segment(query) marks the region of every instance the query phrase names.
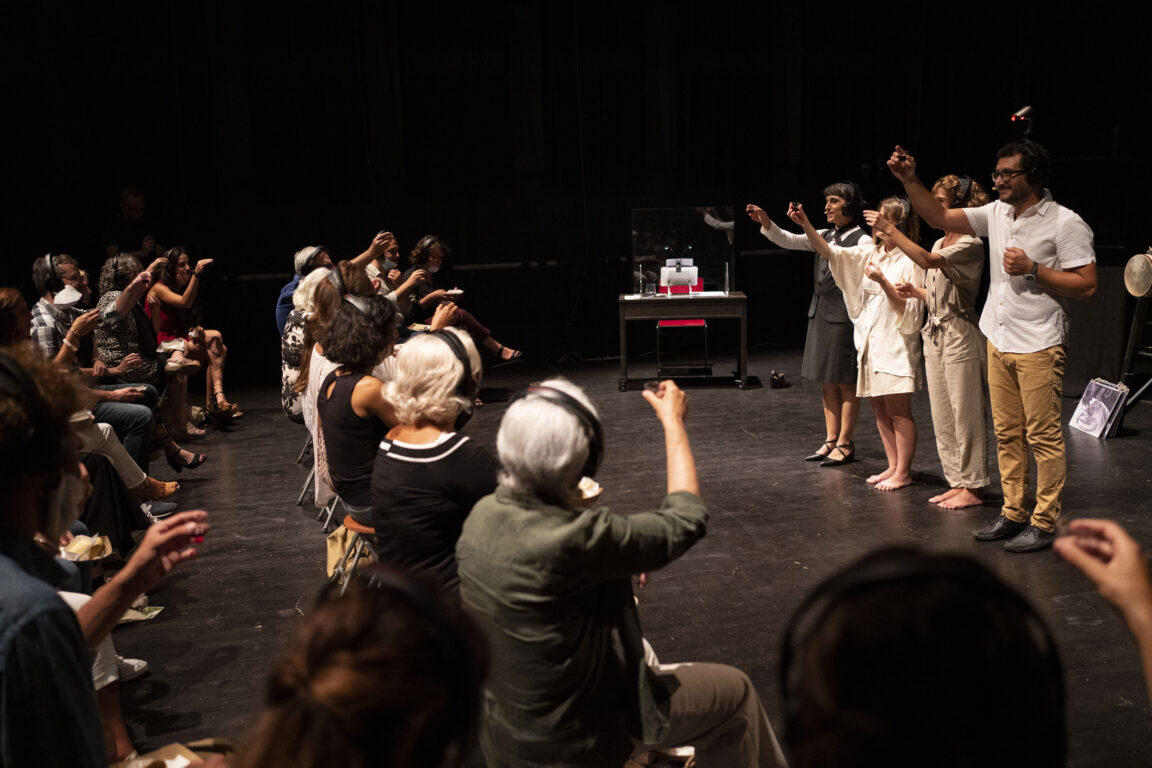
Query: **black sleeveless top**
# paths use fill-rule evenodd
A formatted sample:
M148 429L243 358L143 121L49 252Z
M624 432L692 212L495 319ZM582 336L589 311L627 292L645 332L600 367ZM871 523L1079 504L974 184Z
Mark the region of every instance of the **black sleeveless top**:
M388 427L375 417L362 418L355 414L351 404L351 397L357 383L367 375L359 372L337 377L338 368L325 378L317 394L316 408L323 435L329 473L333 488L347 505L367 508L372 505L371 481L378 447ZM334 382L334 387L328 396L329 386Z

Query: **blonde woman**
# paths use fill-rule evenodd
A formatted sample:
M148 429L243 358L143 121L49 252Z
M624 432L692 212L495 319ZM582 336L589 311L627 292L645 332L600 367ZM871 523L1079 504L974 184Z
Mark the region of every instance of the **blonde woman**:
M828 243L811 224L800 205L792 204L788 216L803 228L815 251L828 260L832 273L844 296L847 309L853 323L858 366L857 396L870 398L888 463L886 470L868 477L867 482L879 490L892 491L911 484L910 468L917 441L916 427L911 412L911 394L920 387L922 301L901 296L896 287L907 282L923 283L923 270L904 255L893 239L880 230L875 232L877 243L843 248ZM880 203L878 215L915 241L917 221L906 197L889 197Z
M931 251L925 250L876 213L868 212L866 218L875 231L881 230L918 265L925 270L924 283L908 282L897 287L899 295L924 302L928 316L921 332L936 443L944 475L951 489L928 500L944 509L957 509L983 505L983 489L988 485L985 389L986 341L979 329L975 305L985 257L983 242L977 237L948 231L934 243ZM933 197L945 208L980 207L988 202L988 195L978 183L966 176L947 175L936 181L932 188Z

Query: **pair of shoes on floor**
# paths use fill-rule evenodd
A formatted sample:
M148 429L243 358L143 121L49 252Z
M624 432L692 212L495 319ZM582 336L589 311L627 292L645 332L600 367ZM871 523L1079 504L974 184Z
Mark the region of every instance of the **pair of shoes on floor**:
M173 359L168 360L165 365L165 373L170 376L188 376L193 375L199 371L201 366L198 361L186 358Z
M836 444L833 450L829 452L828 456L820 462L820 467L837 467L855 461L855 452L854 441L850 441L846 444ZM835 455L838 451L839 457Z
M223 391L218 391L213 394L206 407L206 413L208 418L212 419L218 423L242 416L239 406L226 400L221 402L218 397L223 395Z
M194 454L191 460L183 458L182 451L178 450L166 457L168 463L176 473L182 472L184 468L192 469L198 467L206 461L208 457L205 453Z
M138 678L145 674L149 668L148 662L144 660L138 659L127 658L117 655L117 664L119 675L119 682L124 683Z
M993 523L984 528L972 531L976 541L988 541L1005 540L1004 549L1014 553L1026 553L1040 551L1051 547L1055 534L1025 522L1012 521L1002 514Z
M185 441L203 439L206 435L206 431L199 428L191 422L185 423L184 430L169 429L169 434L175 439Z
M151 477L146 477L144 482L131 490L143 501L149 501L167 498L173 495L180 487L178 482L161 481Z
M153 523L163 519L172 515L178 507L177 503L165 501L146 501L141 503L141 509L147 518Z
M827 458L836 445L835 440L826 440L817 451L805 457L804 461L822 461Z

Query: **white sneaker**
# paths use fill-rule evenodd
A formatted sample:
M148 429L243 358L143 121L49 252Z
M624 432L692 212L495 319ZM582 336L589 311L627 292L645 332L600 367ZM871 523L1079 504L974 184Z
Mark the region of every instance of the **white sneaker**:
M127 682L138 678L147 672L149 668L148 662L144 660L127 658L117 655L119 678L120 683Z

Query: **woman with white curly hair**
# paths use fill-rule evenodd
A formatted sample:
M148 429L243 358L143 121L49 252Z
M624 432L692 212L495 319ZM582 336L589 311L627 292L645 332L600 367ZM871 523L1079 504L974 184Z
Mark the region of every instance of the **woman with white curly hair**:
M303 423L304 419L302 411L301 392L296 391L295 386L299 377L304 351L304 328L306 320L315 312L315 296L317 286L328 277L329 270L326 266L314 270L300 280L299 284L291 298L294 308L288 315L282 332L282 406L285 413L292 421Z
M496 489L498 464L490 452L459 432L472 414L482 370L479 354L470 335L453 327L411 338L397 357L395 377L383 387L384 399L392 406L398 424L387 432L377 453L372 480L372 509L367 516L352 510L354 519L377 530L373 549L379 561L409 571L423 573L448 590L458 589L455 548L464 521L477 500Z

